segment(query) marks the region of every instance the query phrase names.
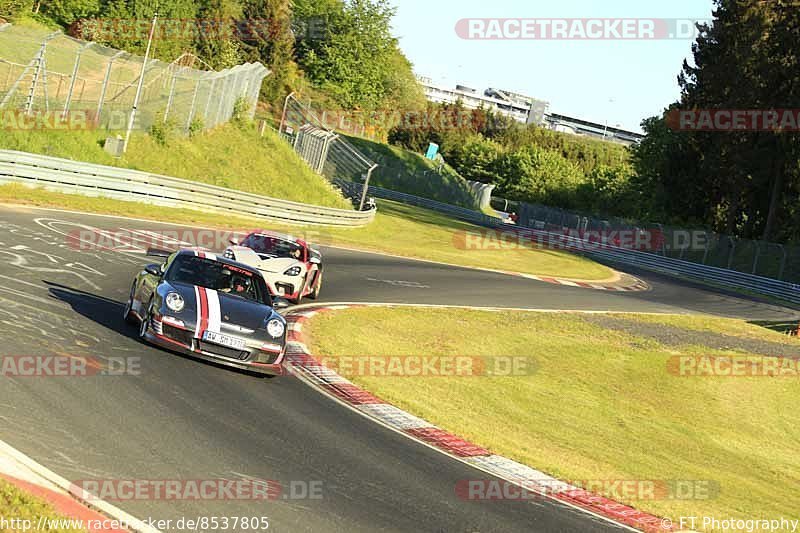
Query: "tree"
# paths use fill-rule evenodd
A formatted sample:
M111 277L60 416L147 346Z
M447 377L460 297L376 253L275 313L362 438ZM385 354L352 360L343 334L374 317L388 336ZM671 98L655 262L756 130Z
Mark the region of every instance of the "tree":
M726 132L670 131L657 118L644 122L647 137L633 154L642 193L649 187L662 200L650 203L656 212L674 219L698 221L741 236L766 239L787 238L797 233L797 220L792 218L798 194L798 133L782 131L730 131ZM759 1L716 0L713 23L699 26L699 35L692 49L694 64L684 63L679 79L681 98L671 109L703 109L762 110L792 108L798 100L798 58L800 51L800 12L786 0Z
M292 31L291 6L289 0L244 0L244 16L251 24L255 31L242 43L248 58L252 61L260 61L269 67L272 72L266 79L262 92L262 97L269 101L276 101L288 93L287 87L290 83L292 70L291 65L293 54L294 37Z
M380 108L389 94L395 77L392 71L399 67L397 41L391 34L390 21L395 12L386 0L348 0L337 10L337 5L326 3L324 33L317 38L306 41L301 48L300 62L310 79L318 86L333 96L336 101L347 109L375 110ZM410 71L410 65L406 64L403 68Z

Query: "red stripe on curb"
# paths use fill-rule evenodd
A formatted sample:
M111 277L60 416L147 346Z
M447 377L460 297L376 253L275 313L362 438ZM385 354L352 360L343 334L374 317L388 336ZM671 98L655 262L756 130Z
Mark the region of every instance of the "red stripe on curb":
M540 280L543 281L554 284L560 284L560 283L557 279L553 278L545 277L539 277Z
M294 330L289 330L287 334L287 342L293 342L291 341L304 343L304 339L303 334Z
M84 524L95 525L102 525L104 521L111 521L108 517L93 510L81 503L70 495L57 492L41 486L0 473L1 477L21 490L46 501L60 514L68 519L81 520ZM92 533L129 533L128 530L109 528L91 528L86 530Z
M483 448L473 444L457 436L435 427L407 429L406 432L426 442L460 457L488 456L492 453Z
M578 506L627 525L641 529L648 533L654 533L676 530L671 524L667 527L663 519L637 510L631 507L603 497L579 489L574 491L553 495L558 499Z
M351 384L343 383L325 384L320 385L322 388L349 403L354 405L375 404L384 404L387 403L372 394Z

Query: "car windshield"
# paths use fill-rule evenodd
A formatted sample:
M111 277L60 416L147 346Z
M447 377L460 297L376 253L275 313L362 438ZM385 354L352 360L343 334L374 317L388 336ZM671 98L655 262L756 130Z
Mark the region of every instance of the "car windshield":
M296 243L273 236L261 235L249 235L240 245L251 249L258 254L273 257L291 258L302 259L302 247Z
M271 300L262 278L250 270L225 264L214 260L197 256L179 255L173 262L165 276L166 281L172 283L181 283L203 287L271 306Z

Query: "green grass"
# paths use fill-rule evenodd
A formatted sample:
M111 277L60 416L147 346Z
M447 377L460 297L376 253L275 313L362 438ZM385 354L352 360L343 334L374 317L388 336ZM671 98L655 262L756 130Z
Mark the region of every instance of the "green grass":
M340 229L316 227L298 228L245 217L234 217L183 209L166 209L140 203L51 192L40 189L32 189L14 184L0 187L0 202L16 203L133 217L194 225L243 230L262 227L294 232L307 232L309 241L319 244L349 247L474 267L496 269L543 275L556 275L591 280L607 279L613 276L613 272L606 267L581 257L554 250L500 250L466 251L454 247L454 236L464 230L478 230L475 226L450 219L440 214L423 209L386 201L379 201L379 211L374 222L365 228L353 229Z
M800 443L800 390L796 378L740 378L676 377L665 370L671 355L723 355L721 351L702 346L666 346L652 339L604 329L575 314L559 314L429 309L359 308L318 315L306 327L313 353L329 355L505 355L533 357L537 370L533 375L509 377L349 377L355 382L401 408L496 452L566 480L707 480L719 483L720 493L712 499L668 500L627 500L632 506L662 516L705 516L749 518L800 518L800 455L796 452ZM657 328L661 323L797 345L797 340L731 319L671 317L637 317Z
M418 154L401 148L357 137L347 137L348 141L379 165L371 177L371 184L377 186L477 210L476 202L466 181L446 164L441 173L436 171L438 165Z
M0 131L0 148L30 152L87 162L128 168L177 177L268 196L328 207L351 208L351 204L322 177L313 172L274 132L267 131L262 139L253 128L240 129L232 125L226 125L192 138L177 137L170 140L165 147L143 133L132 135L127 153L121 159L114 158L101 148L107 133L98 131Z
M17 520L16 525L29 520L31 531L35 529L41 517L51 520L69 520L69 518L57 514L50 504L21 490L4 480L0 480L0 517L8 521ZM52 527L41 530L53 533L77 533L84 531L80 529L59 527ZM3 529L3 531L22 531L22 527L15 529ZM69 525L69 522L60 522L60 525Z

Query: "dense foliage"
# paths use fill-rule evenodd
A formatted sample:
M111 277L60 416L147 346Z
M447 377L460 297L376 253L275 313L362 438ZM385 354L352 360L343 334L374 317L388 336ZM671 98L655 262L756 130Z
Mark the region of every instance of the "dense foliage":
M431 141L439 144L444 158L465 178L497 185L495 194L511 199L595 212L626 214L629 206L617 200L617 196L626 196L632 171L628 162L628 151L620 145L556 132L533 126L525 126L505 117L496 115L481 109L468 111L459 104L452 105L429 103L424 114L408 116L390 132L389 141L415 151L424 152Z
M795 108L800 100L800 13L795 2L784 0L716 0L713 25L700 25L700 34L693 47L694 65L685 62L679 80L682 90L681 98L661 117L652 117L642 124L648 136L634 152L633 160L637 171L636 189L651 192L643 198L643 214L653 218L677 218L711 225L718 230L750 238L797 240L800 236L800 209L797 204L800 193L800 144L797 131L684 131L669 119L679 110L727 109L738 110L775 110Z

